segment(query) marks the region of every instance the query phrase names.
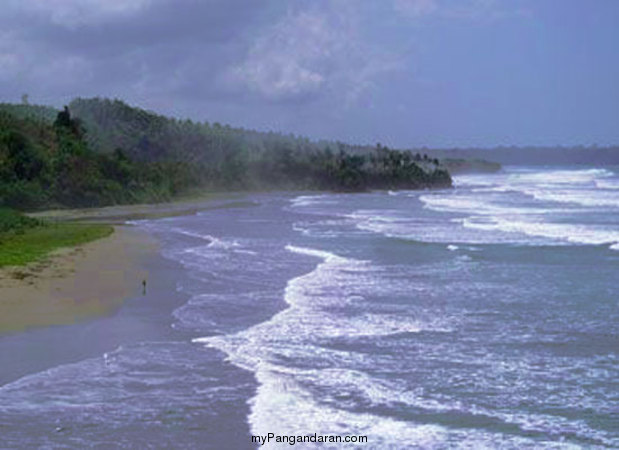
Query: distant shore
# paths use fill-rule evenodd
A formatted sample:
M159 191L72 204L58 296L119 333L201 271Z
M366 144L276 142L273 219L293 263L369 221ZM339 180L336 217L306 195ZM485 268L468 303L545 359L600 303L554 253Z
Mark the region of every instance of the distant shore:
M62 249L51 254L42 260L24 267L5 267L0 269L0 335L17 332L36 327L70 324L89 318L113 313L125 299L141 294L143 280L148 280L148 274L142 263L157 252L157 242L146 234L130 227L116 225L113 234L105 238L75 247Z

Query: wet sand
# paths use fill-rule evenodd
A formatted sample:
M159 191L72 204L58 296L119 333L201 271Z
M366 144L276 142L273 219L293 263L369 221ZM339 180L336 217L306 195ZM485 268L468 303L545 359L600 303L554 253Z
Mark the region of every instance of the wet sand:
M115 226L115 232L108 237L75 247L58 250L42 260L24 267L10 267L0 268L0 335L18 332L35 327L70 324L95 316L111 314L128 298L142 294L142 280L148 280L148 272L144 267L144 261L157 253L157 243L152 237L129 226Z
M170 324L172 311L185 303L188 298L176 289L177 280L184 275L180 265L163 257L160 253L157 239L138 227L123 224L128 220L133 220L195 214L199 210L256 206L236 195L216 199L160 205L133 205L81 210L48 211L36 214L48 220L117 223L111 236L73 248L60 250L46 259L25 268L0 268L0 386L24 376L64 364L81 361L87 358L98 357L123 345L148 341L165 341L182 337ZM146 295L143 295L142 279L147 279Z
M0 387L29 374L33 374L58 366L98 357L123 345L133 345L147 341L165 341L179 338L170 325L172 311L186 301L186 297L176 291L176 282L182 274L181 266L160 255L156 239L138 228L122 226L110 237L84 245L73 257L70 250L59 258L67 260L60 265L76 271L53 280L39 276L36 286L55 284L74 296L63 297L57 292L50 296L31 285L14 288L0 288L0 312L3 322L14 331L0 334ZM4 295L9 292L38 292L26 302L6 301ZM142 293L142 274L148 277L146 295ZM51 265L43 270L54 272L59 265ZM101 275L101 267L108 267L107 274ZM4 314L12 314L13 320L6 320Z

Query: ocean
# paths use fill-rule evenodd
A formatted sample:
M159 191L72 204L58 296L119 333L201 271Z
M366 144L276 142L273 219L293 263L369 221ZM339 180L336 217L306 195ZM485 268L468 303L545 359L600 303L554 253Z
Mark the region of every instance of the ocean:
M295 436L312 435L367 436L366 444L349 444L349 448L619 448L619 168L572 167L506 167L499 173L456 176L454 189L350 194L316 193L270 193L248 195L245 204L236 207L210 206L196 215L134 222L160 240L164 258L176 267L173 283L179 303L149 325L151 332L91 357L30 374L0 386L0 447L192 448L235 449L260 447L250 436ZM125 306L135 316L151 314L145 299L135 299ZM293 448L330 448L328 444L297 443ZM291 448L291 444L270 442L263 448Z

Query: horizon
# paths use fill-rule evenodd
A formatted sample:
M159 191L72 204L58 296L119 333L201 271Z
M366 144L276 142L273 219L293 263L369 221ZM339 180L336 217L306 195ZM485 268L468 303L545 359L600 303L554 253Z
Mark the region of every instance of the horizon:
M325 142L330 143L343 142L341 143L355 147L374 147L378 145L404 151L438 151L442 152L457 151L475 151L479 150L484 151L517 149L568 150L574 149L603 150L609 150L619 148L619 143L604 145L591 144L587 145L582 144L574 145L567 144L553 145L533 145L529 144L515 145L500 145L484 147L430 147L426 146L414 147L397 147L385 145L381 142L373 143L360 143L352 141L348 142L333 140L326 138L309 136L287 132L279 130L262 130L241 125L234 125L226 123L219 123L223 126L229 126L233 129L262 133L273 133L283 135L290 135L295 138L308 139L315 143ZM200 121L191 117L176 117L145 108L139 105L127 103L124 99L117 98L95 97L84 98L80 97L76 97L66 104L61 105L39 104L34 103L0 102L0 105L26 106L52 108L61 111L66 105L70 110L70 103L75 100L98 100L119 101L131 108L137 109L169 119L181 121L191 121L197 124L206 124L210 126L220 122L216 120L212 121Z
M492 0L395 0L378 4L370 2L320 1L302 5L273 0L195 3L190 1L134 0L129 2L68 0L63 2L9 2L0 14L4 31L0 34L0 99L15 104L27 93L30 103L60 107L76 97L120 98L128 104L169 117L221 123L252 130L305 136L315 141L340 141L372 146L379 142L393 148L451 149L513 147L613 147L619 144L619 89L615 81L619 73L619 61L612 45L619 37L619 4L610 0L599 0L593 7L574 0L518 1L507 4Z

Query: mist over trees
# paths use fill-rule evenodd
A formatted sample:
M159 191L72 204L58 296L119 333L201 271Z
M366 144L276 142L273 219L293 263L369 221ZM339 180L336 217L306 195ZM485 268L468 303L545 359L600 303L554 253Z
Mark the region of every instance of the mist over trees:
M576 147L564 148L530 147L503 147L491 149L429 149L395 150L381 145L361 146L338 142L312 141L304 137L236 128L221 124L169 118L128 105L122 101L96 98L75 100L62 110L29 104L0 104L0 205L26 209L57 207L85 207L142 202L166 201L190 192L244 190L312 190L361 191L369 189L411 189L452 186L449 171L497 171L501 166L491 161L507 164L619 164L619 148Z
M0 105L0 204L25 209L59 206L83 207L127 203L164 201L191 190L214 191L276 189L358 191L369 189L409 189L452 186L449 174L435 159L416 157L410 152L389 149L380 145L374 148L357 147L341 143L313 142L305 138L275 133L264 133L221 125L168 118L128 105L118 100L96 99L77 99L59 112L51 108L28 105Z

